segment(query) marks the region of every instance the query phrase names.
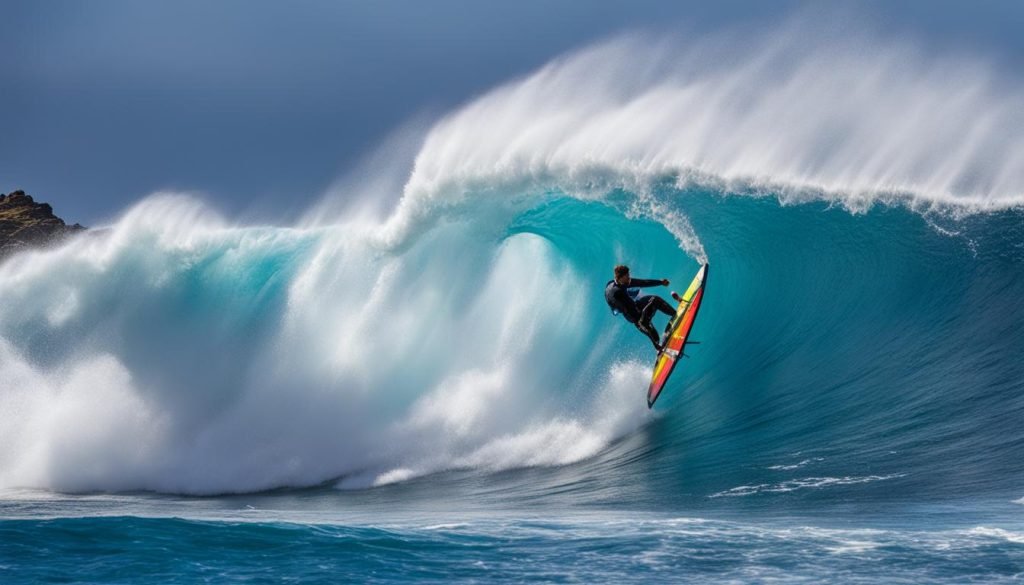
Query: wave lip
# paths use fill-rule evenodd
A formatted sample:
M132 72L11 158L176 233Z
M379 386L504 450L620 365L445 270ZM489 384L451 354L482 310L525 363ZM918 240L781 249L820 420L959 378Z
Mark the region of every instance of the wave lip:
M881 201L931 209L947 208L966 213L1020 206L1024 201L1024 139L1016 129L1024 126L1024 84L998 74L983 61L927 55L909 45L882 41L865 34L828 37L809 23L797 23L778 31L743 39L687 38L685 42L626 35L557 59L528 77L498 88L445 118L429 132L417 160L395 223L421 216L427 207L456 204L471 193L533 192L556 188L587 198L618 188L642 194L668 177L681 190L693 185L732 193L777 194L790 201L825 200L859 211Z

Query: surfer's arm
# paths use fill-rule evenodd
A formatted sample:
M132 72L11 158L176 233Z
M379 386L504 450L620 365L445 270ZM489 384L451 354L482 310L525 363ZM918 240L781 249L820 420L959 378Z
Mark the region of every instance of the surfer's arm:
M631 278L628 287L633 288L660 286L667 285L667 281L665 280L643 279Z

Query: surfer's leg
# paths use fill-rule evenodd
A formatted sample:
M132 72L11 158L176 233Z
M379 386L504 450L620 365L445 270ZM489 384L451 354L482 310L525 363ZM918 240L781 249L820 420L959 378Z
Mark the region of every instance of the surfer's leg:
M641 318L636 324L638 329L650 338L657 351L661 351L660 337L655 330L651 323L651 320L656 309L657 305L655 296L647 295L637 299L637 305L641 313Z
M665 326L665 333L667 334L674 318L676 313L673 307L666 301L660 297L655 295L646 295L637 299L637 304L641 311L641 322L650 325L655 312L660 311L669 316L669 319Z
M647 333L647 329L653 330L652 321L653 315L656 309L655 297L651 296L646 296L640 298L637 304L641 314L638 326L644 326L641 330Z
M652 295L643 297L637 302L641 312L641 317L640 321L646 323L650 323L656 311L660 311L669 316L670 323L675 314L675 311L670 304L660 297Z
M649 322L640 321L635 324L638 329L643 333L648 336L657 351L661 351L660 337Z
M640 322L645 322L649 323L653 315L657 308L656 303L657 296L649 295L643 295L634 300L641 314Z
M659 296L653 296L653 303L656 307L656 309L666 314L671 318L675 316L676 311L670 304Z

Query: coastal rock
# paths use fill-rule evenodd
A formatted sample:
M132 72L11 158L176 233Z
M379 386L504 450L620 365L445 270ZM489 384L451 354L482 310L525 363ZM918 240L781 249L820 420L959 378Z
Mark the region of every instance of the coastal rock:
M71 234L84 230L80 224L68 225L60 218L54 215L50 204L35 202L32 197L20 189L7 194L0 193L0 258L29 247L41 246L56 242Z

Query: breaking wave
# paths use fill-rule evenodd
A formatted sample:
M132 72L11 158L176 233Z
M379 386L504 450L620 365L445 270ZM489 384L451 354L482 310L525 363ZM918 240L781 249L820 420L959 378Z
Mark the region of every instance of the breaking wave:
M56 249L20 254L0 267L0 487L205 494L323 485L360 488L441 472L569 466L593 481L594 498L606 487L653 493L668 485L697 497L859 489L939 495L1019 489L1024 339L1024 220L1023 91L974 61L925 57L911 48L851 39L841 46L776 34L740 43L714 39L680 42L626 36L569 55L475 100L440 121L427 133L396 207L381 217L358 206L293 227L234 225L188 195L154 194L109 225ZM638 276L667 277L682 287L705 259L716 264L694 337L704 342L678 372L654 414L643 400L652 356L644 338L608 313L600 293L612 265L627 261Z

